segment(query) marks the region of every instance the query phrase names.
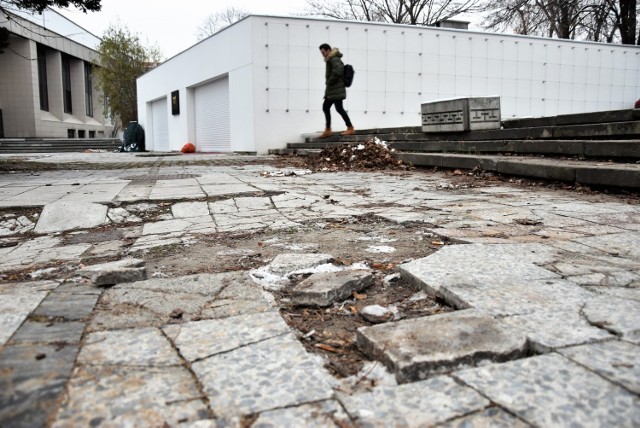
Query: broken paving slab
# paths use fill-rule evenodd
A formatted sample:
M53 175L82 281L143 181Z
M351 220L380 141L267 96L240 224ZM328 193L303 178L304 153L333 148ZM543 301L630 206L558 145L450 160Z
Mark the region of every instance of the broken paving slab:
M603 427L622 426L638 426L640 422L640 398L617 385L557 354L539 356L457 372L453 375L511 413L534 426L599 426Z
M227 352L275 337L291 333L290 329L278 312L268 312L243 315L221 319L189 322L179 325L164 326L164 331L180 351L184 358L191 362L212 356L221 353Z
M471 388L459 384L453 379L447 376L439 376L427 380L395 386L381 386L370 392L348 396L338 396L349 414L354 420L357 426L368 427L384 426L413 427L419 427L432 426L485 408L490 405L489 401Z
M623 341L617 340L612 340L605 342L592 344L560 349L557 352L599 374L605 378L624 387L630 391L640 395L640 346Z
M150 327L159 327L173 321L180 320L187 321L200 316L202 310L211 302L217 300L217 294L227 285L226 281L236 276L228 274L198 274L173 278L155 278L137 282L117 285L105 291L88 327L88 331Z
M528 351L526 337L509 328L501 320L471 309L367 327L362 327L357 330L356 340L359 347L369 358L381 360L395 375L398 382L403 383L424 379L435 374L448 372L462 366L475 365L489 361L506 361L523 357Z
M474 308L491 315L508 315L527 314L541 310L547 312L554 309L563 310L570 308L575 308L576 314L587 301L594 299L594 294L581 288L572 282L558 279L522 281L514 277L513 283L466 283L442 285L436 293L437 297L442 299L449 305L462 309Z
M192 422L209 417L209 413L191 373L185 367L143 367L81 366L76 368L67 387L67 392L57 416L51 426L58 428L73 426L84 427L101 425L110 426L176 426L180 423Z
M330 376L324 368L322 359L306 352L303 347L293 334L285 334L215 355L192 364L192 368L209 399L210 406L215 414L224 418L261 412L329 399L333 397L332 381Z
M91 333L87 335L82 348L78 356L78 363L85 365L147 366L154 366L158 367L176 365L180 365L182 361L166 337L157 328L143 328L112 331L106 331Z
M352 426L351 420L340 404L334 400L329 400L292 407L282 409L278 409L261 413L252 425L255 427L293 427L297 426L314 427L348 427Z
M284 275L293 272L306 269L314 268L321 265L333 262L333 256L326 254L305 253L301 254L294 254L280 254L274 258L272 262L268 266L270 273L277 275Z
M76 271L78 275L86 277L90 279L94 285L100 286L105 285L112 285L121 283L141 281L147 279L147 273L144 260L141 259L128 258L113 262L88 266Z
M582 312L590 324L601 328L620 336L629 341L640 344L640 302L635 300L628 300L605 296L598 296L598 299L594 299L586 304L582 310Z
M97 227L108 222L107 218L108 206L99 204L79 201L60 201L45 205L36 225L34 232L39 233L46 233L59 232L77 229L87 229Z
M54 323L44 322L38 322L27 320L16 332L9 343L9 345L30 345L59 343L79 345L80 341L85 325L83 322L58 322Z
M295 286L290 291L290 296L293 304L303 306L315 306L326 307L346 299L351 296L353 292L358 292L372 285L373 283L373 274L369 271L364 271L352 270L350 271L326 272L313 274Z
M430 256L400 265L399 269L405 279L434 296L441 286L466 284L470 285L501 284L510 284L515 281L522 283L542 279L560 279L558 275L538 266L552 262L557 256L558 250L542 244L467 244L463 245L446 246Z

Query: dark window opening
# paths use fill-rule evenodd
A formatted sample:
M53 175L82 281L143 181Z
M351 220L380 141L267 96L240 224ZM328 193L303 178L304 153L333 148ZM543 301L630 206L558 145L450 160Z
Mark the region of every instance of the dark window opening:
M85 90L85 97L86 111L86 115L92 117L93 115L93 104L92 81L92 65L86 61L84 64Z
M95 138L96 134L95 135L95 131L90 131L88 132L89 138Z
M68 134L68 138L75 138L75 130L73 129L68 129L67 132Z
M85 138L85 130L78 130L78 138Z
M63 92L64 112L70 114L72 113L72 104L71 81L70 58L68 55L62 54L62 74Z
M46 59L47 49L45 46L38 44L37 47L38 78L39 84L40 109L44 111L49 111L48 87L47 78L47 64Z

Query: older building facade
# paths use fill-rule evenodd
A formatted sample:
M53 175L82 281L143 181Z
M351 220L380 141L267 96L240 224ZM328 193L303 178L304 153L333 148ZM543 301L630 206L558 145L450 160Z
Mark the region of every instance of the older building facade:
M113 129L110 119L106 118L92 70L99 54L87 44L69 38L51 30L45 18L51 17L65 25L64 34L85 33L87 32L53 11L46 11L44 16L36 17L12 15L8 19L0 16L0 26L9 29L9 45L0 56L0 138L99 138L110 137ZM36 23L39 18L42 22Z

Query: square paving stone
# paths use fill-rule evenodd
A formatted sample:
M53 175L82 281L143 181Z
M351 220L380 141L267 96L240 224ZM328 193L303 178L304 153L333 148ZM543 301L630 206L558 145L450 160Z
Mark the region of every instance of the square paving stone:
M57 408L57 403L60 396L64 391L65 385L71 373L78 350L78 346L39 345L41 346L5 346L0 354L0 427L23 427L27 428L46 426L47 420Z
M349 414L359 427L423 427L436 425L457 417L461 417L475 411L485 408L491 403L473 389L460 385L448 376L440 376L423 381L395 386L378 387L371 392L349 396L339 396L340 400Z
M325 307L344 300L351 296L353 292L361 291L373 284L373 274L369 271L357 271L324 272L313 274L293 287L290 291L292 302L297 305L316 306Z
M215 414L224 417L262 412L332 398L331 377L322 366L322 360L307 353L302 346L292 334L286 334L225 352L197 362L191 365L209 398L212 409Z
M351 420L340 404L340 403L330 400L293 407L264 412L263 411L251 426L256 428L279 427L293 427L297 426L312 427L348 427L352 426Z
M510 284L515 281L522 283L542 279L559 279L558 275L536 265L548 263L554 260L557 250L540 244L469 244L465 245L446 246L430 256L398 266L402 274L408 280L433 295L444 285L462 285Z
M67 292L55 290L47 296L33 313L34 315L55 318L61 318L72 321L77 321L86 319L93 311L94 307L100 296L96 294Z
M85 325L83 322L62 322L50 323L36 322L27 320L18 330L11 340L10 344L22 345L31 344L49 344L54 343L79 344Z
M163 366L176 365L181 364L181 360L167 338L156 328L136 329L97 332L87 335L78 358L78 363L89 365Z
M575 308L576 314L587 301L594 298L594 295L569 281L559 280L545 280L521 281L514 279L513 283L455 284L442 285L436 294L450 305L459 308L475 308L490 315L503 315L526 314L541 310L548 311L555 309Z
M617 383L631 391L640 394L640 346L622 341L614 340L605 342L561 349L558 352L578 363L598 373L613 382Z
M575 240L575 241L583 244L606 252L610 254L614 254L629 258L640 259L640 247L637 242L640 242L640 232L624 232L624 233L604 235L584 238Z
M67 394L52 426L57 428L73 426L82 427L96 426L131 427L150 427L175 426L179 423L192 422L209 417L209 412L201 397L191 374L184 367L114 367L86 366L76 368L67 388Z
M594 373L556 354L540 356L458 372L453 375L458 378L513 414L536 426L599 426L603 427L620 426L638 426L640 422L640 398Z
M265 313L257 313L215 320L209 320L185 323L178 326L168 326L164 328L167 334L173 341L184 357L191 362L229 351L278 336L290 333L290 329L278 312L267 312Z
M395 374L397 381L403 383L424 379L434 374L450 371L462 365L473 365L488 361L506 361L524 356L527 351L527 342L525 336L507 328L501 320L493 318L475 310L461 311L360 328L357 331L357 343L361 350L372 359L380 359Z

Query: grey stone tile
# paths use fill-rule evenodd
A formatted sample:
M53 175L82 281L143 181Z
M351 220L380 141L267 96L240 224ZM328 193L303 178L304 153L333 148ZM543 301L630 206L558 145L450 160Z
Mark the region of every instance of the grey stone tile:
M67 202L61 201L45 205L43 210L35 228L35 233L44 233L57 232L78 229L92 228L107 223L107 216L108 206L89 202L79 201L71 201Z
M557 351L566 357L592 370L611 381L620 385L637 394L640 394L640 346L622 341L613 340L605 342L561 349Z
M541 310L547 312L554 309L561 310L573 307L577 313L579 308L594 297L592 293L586 291L572 282L561 280L543 280L521 281L515 277L512 283L500 283L450 284L441 286L436 295L451 305L458 308L475 308L488 314L497 315L505 315L526 314Z
M114 367L87 366L76 368L69 383L66 396L52 426L57 428L73 426L166 426L175 426L179 423L193 422L210 416L190 373L184 367Z
M602 286L599 285L595 286L583 287L594 293L612 297L627 300L631 300L640 301L640 287L633 288L621 287L616 287Z
M292 302L297 305L316 306L326 307L331 305L336 302L342 301L351 296L353 292L361 291L373 284L373 274L369 271L353 271L346 271L319 273L313 274L295 286L290 290Z
M54 290L46 297L33 313L34 315L38 316L54 318L62 318L66 320L73 321L86 320L93 311L95 305L99 298L99 294L79 293Z
M640 242L640 232L623 232L623 233L598 236L577 239L576 242L607 252L607 253L640 260L640 247L637 242Z
M582 311L587 320L593 325L597 326L612 332L625 338L636 342L640 341L640 302L635 300L627 300L603 296L599 296L586 304Z
M60 344L79 344L85 325L81 322L67 322L47 323L30 321L28 320L21 326L11 340L9 344L22 345L45 344L59 343Z
M545 353L551 350L565 347L602 341L612 339L613 335L603 329L591 325L579 312L580 308L568 307L564 309L552 308L548 310L541 309L532 313L505 317L503 321L512 330L527 337L530 345L536 352Z
M133 282L147 279L147 273L144 260L140 259L125 258L115 262L105 263L88 266L78 270L77 274L91 279L92 283L96 285L111 285L124 282Z
M173 347L159 329L153 328L135 329L97 332L87 335L78 358L78 363L86 365L111 365L134 366L161 366L179 365L181 361Z
M511 362L457 372L455 376L493 401L529 423L538 426L637 426L640 422L640 398L559 355L544 355Z
M330 400L293 407L264 412L262 412L252 425L252 428L285 427L289 427L300 426L318 428L324 427L329 428L345 428L353 426L349 417L339 403L333 400Z
M454 418L463 416L486 407L490 404L488 400L472 389L458 384L452 378L445 376L440 376L423 381L395 386L378 387L371 392L349 396L341 396L340 400L358 427L376 427L380 426L393 427L419 427L432 426Z
M165 234L175 232L181 232L187 229L191 224L191 223L184 219L175 219L173 220L165 220L157 222L151 223L145 223L142 234L145 236L150 235Z
M515 281L523 283L541 279L559 279L558 275L535 265L549 263L554 260L557 255L557 250L540 244L505 244L501 245L487 244L471 244L467 245L446 246L430 256L398 266L403 276L429 293L433 295L444 285L474 285L497 284L510 284Z
M181 203L177 203L172 206L172 213L175 218L188 218L204 216L210 216L209 208L207 202L185 202Z
M71 373L78 350L78 346L39 345L41 346L5 346L0 353L0 426L29 428L41 426L46 426L48 420L55 412L59 398L64 391L65 385Z
M322 360L307 353L292 334L287 334L235 349L194 363L192 367L208 396L212 410L217 415L224 417L254 413L302 404L331 398L333 394L329 376L322 366Z
M166 333L173 341L185 359L191 362L229 351L278 336L290 333L290 329L277 311L244 315L222 319L199 321L186 323L179 326L169 326L165 328Z
M299 270L312 268L323 264L330 263L334 258L328 254L315 254L317 253L299 254L292 253L290 254L280 254L276 256L269 265L269 271L274 274L279 275L287 274Z
M485 410L439 425L440 428L526 428L532 426L511 415L498 407L492 407Z
M508 329L502 321L486 315L476 310L467 310L366 327L362 327L357 330L357 343L360 349L371 358L381 360L396 376L397 381L403 383L424 379L435 374L447 372L463 366L480 364L487 361L506 361L524 356L527 351L526 337L521 333Z

